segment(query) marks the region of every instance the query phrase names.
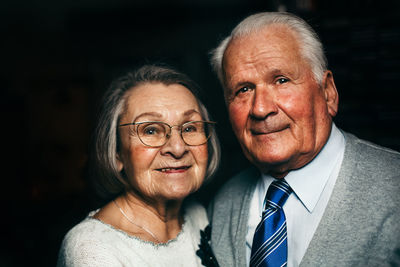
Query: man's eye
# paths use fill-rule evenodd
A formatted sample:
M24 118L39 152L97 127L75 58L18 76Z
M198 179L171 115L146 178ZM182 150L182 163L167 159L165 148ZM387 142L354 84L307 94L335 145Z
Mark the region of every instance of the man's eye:
M281 78L278 78L276 82L279 84L283 84L289 82L289 79L283 77L279 77Z
M248 92L250 89L250 88L246 86L244 87L243 87L236 91L235 95L238 95L239 94Z

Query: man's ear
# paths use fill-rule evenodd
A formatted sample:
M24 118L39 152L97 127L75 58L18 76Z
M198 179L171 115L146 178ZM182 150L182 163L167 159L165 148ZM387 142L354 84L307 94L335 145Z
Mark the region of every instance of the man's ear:
M326 102L329 114L333 117L335 117L338 111L339 96L336 88L332 72L328 70L326 71L325 71L323 80L322 84L322 88L324 92Z
M122 161L121 158L120 154L117 154L116 156L117 168L119 172L121 172L124 166Z

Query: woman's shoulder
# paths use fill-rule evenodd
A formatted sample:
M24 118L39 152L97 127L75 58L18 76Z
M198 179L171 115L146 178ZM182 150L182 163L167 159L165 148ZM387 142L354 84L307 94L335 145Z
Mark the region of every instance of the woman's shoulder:
M114 230L100 221L89 216L72 228L66 235L61 245L57 266L85 266L86 261L93 266L97 266L95 263L97 262L99 266L104 266L115 262L112 256L112 247L108 244L112 244L113 239L117 238Z
M191 199L185 203L184 207L185 215L185 219L186 223L190 222L189 223L194 226L194 228L200 229L204 229L208 224L208 219L205 207L199 202L195 200Z
M69 230L64 239L69 241L71 240L88 239L95 238L97 232L103 230L104 226L101 222L96 219L95 219L90 215L88 215L85 219L76 225L71 229Z

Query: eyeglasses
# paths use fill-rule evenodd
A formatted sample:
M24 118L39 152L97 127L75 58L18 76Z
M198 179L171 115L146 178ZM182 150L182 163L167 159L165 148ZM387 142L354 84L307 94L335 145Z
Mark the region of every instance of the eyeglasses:
M181 137L185 144L191 146L198 146L206 143L211 135L212 128L216 122L210 121L190 121L185 123L181 125L175 125L171 126L165 122L155 121L149 121L145 122L129 123L119 125L120 127L125 126L130 126L130 133L136 133L142 143L147 146L152 147L160 147L166 144L168 140L171 136L172 128L177 127L180 132Z

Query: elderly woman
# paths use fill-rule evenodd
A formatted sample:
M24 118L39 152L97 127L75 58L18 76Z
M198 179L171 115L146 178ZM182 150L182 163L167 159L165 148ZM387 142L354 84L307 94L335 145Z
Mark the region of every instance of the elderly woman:
M65 236L59 255L58 266L201 266L201 260L196 254L200 241L200 231L208 225L205 209L199 204L186 198L201 187L204 181L213 175L218 165L220 152L217 138L207 111L198 98L198 87L185 75L165 67L146 65L114 82L106 95L103 109L95 135L95 148L97 175L96 180L98 187L107 197L114 196L113 200L100 209L92 212Z

